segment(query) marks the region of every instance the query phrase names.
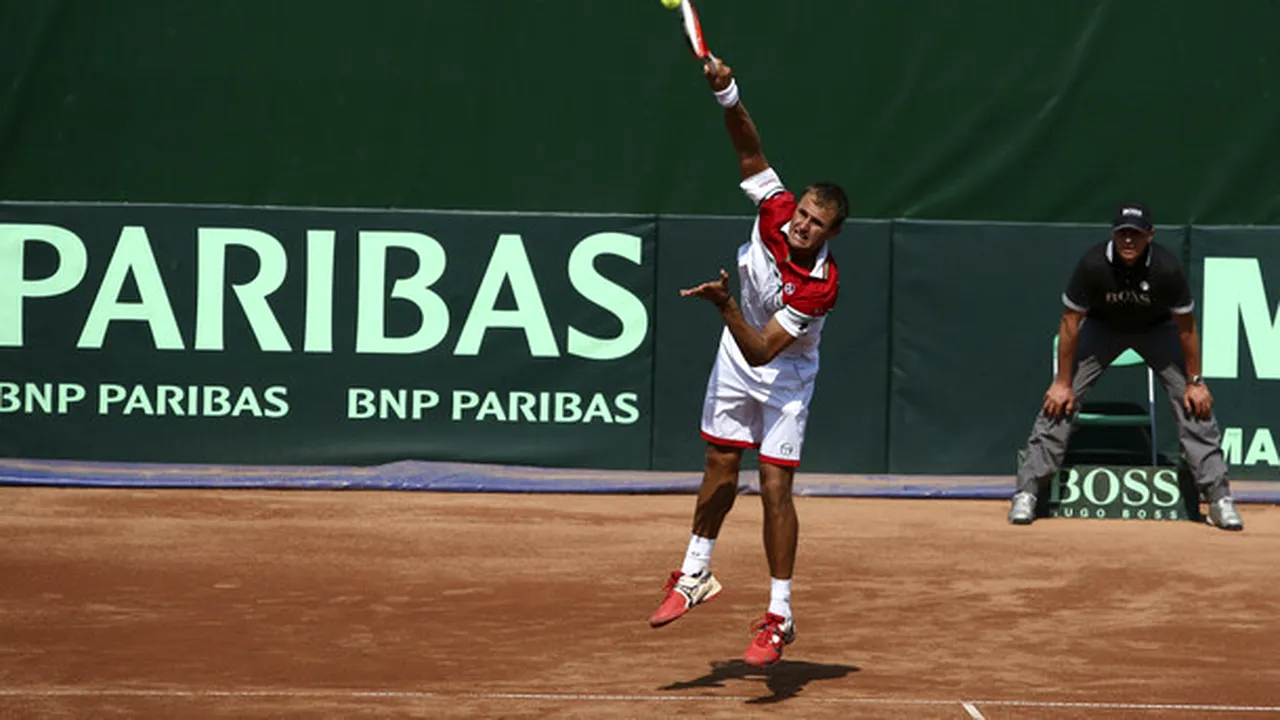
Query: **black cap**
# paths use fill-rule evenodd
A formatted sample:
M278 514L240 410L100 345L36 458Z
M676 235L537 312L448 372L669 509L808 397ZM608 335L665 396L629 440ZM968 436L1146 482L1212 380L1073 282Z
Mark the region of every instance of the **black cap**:
M1133 228L1149 233L1153 228L1153 224L1150 211L1145 205L1138 203L1127 203L1122 205L1117 209L1112 226L1113 230L1124 228Z

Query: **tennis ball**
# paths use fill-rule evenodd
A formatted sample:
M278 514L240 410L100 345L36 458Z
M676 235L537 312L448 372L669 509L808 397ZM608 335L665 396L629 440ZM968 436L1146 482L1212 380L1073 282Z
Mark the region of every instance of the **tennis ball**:
M660 0L663 7L669 10L676 9L680 5L682 0Z

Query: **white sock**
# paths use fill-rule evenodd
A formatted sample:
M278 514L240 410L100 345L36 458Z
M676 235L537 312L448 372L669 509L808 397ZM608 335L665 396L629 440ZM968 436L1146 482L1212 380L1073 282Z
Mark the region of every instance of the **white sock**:
M790 600L791 596L791 579L784 579L771 578L771 594L768 612L789 619L792 615Z
M712 553L716 540L712 538L707 538L692 534L681 570L682 574L691 575L696 574L709 568Z

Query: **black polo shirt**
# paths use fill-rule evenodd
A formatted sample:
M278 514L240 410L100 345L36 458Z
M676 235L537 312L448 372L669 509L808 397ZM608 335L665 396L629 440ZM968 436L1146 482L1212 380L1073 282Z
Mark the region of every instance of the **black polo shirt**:
M1071 309L1087 313L1087 317L1104 323L1118 332L1140 332L1169 320L1172 314L1190 313L1194 306L1189 285L1180 262L1174 254L1154 241L1132 267L1126 266L1118 255L1114 255L1111 241L1106 241L1089 249L1080 260L1062 298L1064 305Z

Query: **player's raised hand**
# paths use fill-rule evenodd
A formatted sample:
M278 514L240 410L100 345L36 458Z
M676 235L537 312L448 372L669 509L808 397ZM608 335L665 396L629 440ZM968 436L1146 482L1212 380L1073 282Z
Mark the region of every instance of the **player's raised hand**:
M704 64L703 68L704 74L712 90L717 92L726 89L734 78L732 69L720 59L712 56Z
M1054 382L1049 388L1044 395L1043 410L1046 417L1053 419L1069 416L1072 411L1075 403L1074 393L1070 385Z
M694 287L680 290L680 296L685 297L696 296L708 301L719 307L723 307L731 297L729 287L729 274L722 267L719 272L719 279L703 283Z

